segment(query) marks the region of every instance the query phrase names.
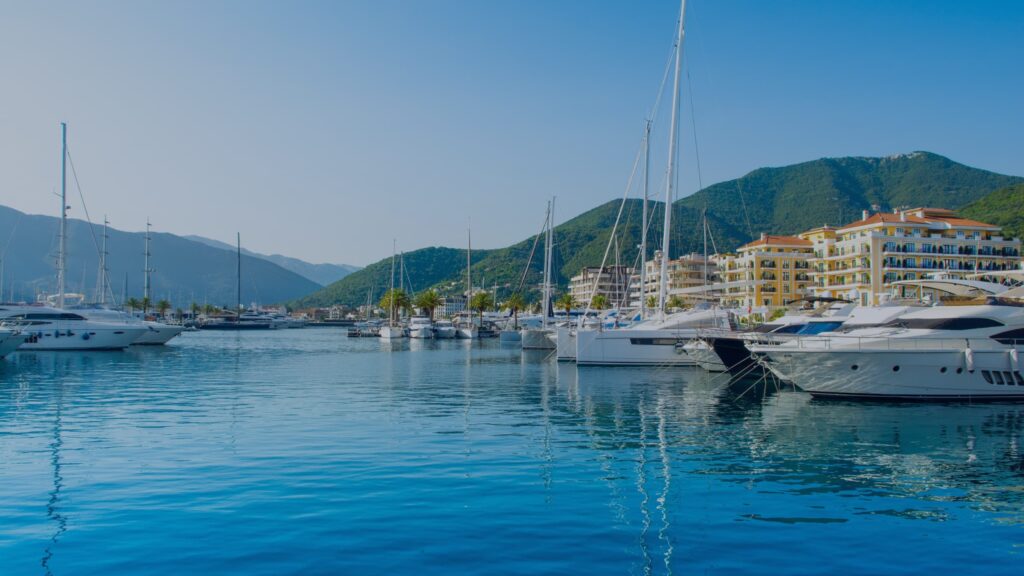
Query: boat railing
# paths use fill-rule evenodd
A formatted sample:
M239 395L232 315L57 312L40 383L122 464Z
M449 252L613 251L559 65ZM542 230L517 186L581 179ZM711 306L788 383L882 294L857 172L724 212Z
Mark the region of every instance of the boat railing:
M818 335L782 335L764 334L748 340L748 345L763 346L782 346L804 350L869 351L901 351L905 350L932 351L964 351L969 349L976 351L1004 351L1017 350L1024 351L1024 339L1000 338L996 339L985 336L959 338L918 336L920 337L865 336L838 334L824 336Z

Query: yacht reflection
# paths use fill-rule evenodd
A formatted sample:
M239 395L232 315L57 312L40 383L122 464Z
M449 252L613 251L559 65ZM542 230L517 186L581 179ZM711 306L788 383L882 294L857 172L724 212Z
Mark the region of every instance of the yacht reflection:
M53 434L52 440L49 446L50 450L50 462L53 470L52 475L53 488L49 493L49 498L46 505L47 517L55 525L54 532L44 550L41 565L45 573L49 576L53 574L51 563L54 555L54 549L58 543L60 538L67 531L67 519L60 511L60 496L63 486L61 450L63 444L62 433L62 415L64 395L64 387L63 383L58 383Z

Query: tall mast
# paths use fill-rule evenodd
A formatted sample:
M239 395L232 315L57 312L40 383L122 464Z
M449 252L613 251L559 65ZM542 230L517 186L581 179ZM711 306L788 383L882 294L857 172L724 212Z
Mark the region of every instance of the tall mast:
M66 247L67 223L66 178L67 142L66 144L67 124L61 121L62 148L61 171L61 215L59 244L58 267L58 295L57 304L59 309L64 307L65 280L66 272Z
M647 119L645 128L644 147L645 166L644 171L641 242L640 247L640 303L641 319L645 319L647 315L646 295L647 281L646 265L648 220L649 182L650 161L649 148L649 142L651 127L651 121Z
M236 264L236 310L239 320L242 308L241 305L241 262L240 239L240 232L236 232L236 257L237 255Z
M672 200L674 196L674 184L676 167L678 139L678 115L680 96L681 68L683 53L684 28L686 0L681 0L681 7L676 48L674 76L674 88L672 104L669 146L669 152L663 225L662 258L660 265L659 311L664 314L666 307L668 280L668 262L671 255L670 246Z
M109 221L104 214L104 222L98 272L97 275L96 302L101 305L106 304L106 299L108 284L107 253L108 231Z
M708 226L706 213L707 211L706 206L702 213L703 237L703 253L704 258L703 269L703 292L705 303L707 300L708 276L708 252L707 248L708 232Z
M397 241L393 238L393 251L391 269L389 299L389 326L393 326L395 319L395 267L396 263Z
M550 248L551 240L550 236L551 222L551 201L548 201L546 213L545 234L545 247L542 277L542 326L546 328L548 320L549 300L550 295L549 291L550 285Z
M471 267L471 228L467 228L467 265L466 269L467 285L467 291L466 310L470 310L470 301L472 297Z
M149 302L151 301L151 285L150 250L150 235L151 223L147 217L145 239L144 266L144 288L143 295L144 301Z

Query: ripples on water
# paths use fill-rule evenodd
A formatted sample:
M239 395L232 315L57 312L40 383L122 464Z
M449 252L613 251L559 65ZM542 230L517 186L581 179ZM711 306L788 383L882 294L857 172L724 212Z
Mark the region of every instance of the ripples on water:
M593 574L786 573L1020 573L1024 565L1024 457L1020 450L1024 405L898 405L818 402L795 390L727 388L719 378L688 369L580 368L491 343L348 340L340 330L307 330L244 334L186 334L170 347L114 353L20 353L0 363L0 574L346 573L350 574L555 573Z

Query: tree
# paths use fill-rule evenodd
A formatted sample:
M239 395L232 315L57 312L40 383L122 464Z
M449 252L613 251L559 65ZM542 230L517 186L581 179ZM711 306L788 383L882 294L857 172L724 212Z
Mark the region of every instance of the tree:
M666 307L670 309L677 309L685 307L685 303L681 297L677 295L672 295L666 303Z
M470 308L478 312L481 323L482 321L483 312L493 307L494 305L494 300L489 292L479 292L474 294L470 300Z
M379 303L380 307L388 311L390 321L396 321L400 311L408 309L410 305L410 301L408 296L402 289L390 289L382 297Z
M514 329L519 330L518 321L518 312L526 306L525 300L523 299L522 295L516 292L509 297L504 304L504 307L508 309L512 312L514 320Z
M203 310L204 314L208 316L213 315L217 311L215 306L211 304L207 304L203 306Z
M595 294L591 300L591 308L598 310L603 310L609 306L609 302L607 297L603 294Z
M417 295L413 304L422 311L426 311L427 314L432 322L434 318L435 309L442 304L442 299L436 290L432 289L429 289Z
M166 318L167 312L172 306L170 302L166 299L162 299L156 303L156 307L158 314L162 317Z
M192 302L190 306L191 315L193 320L197 317L200 310L200 306L196 302Z
M646 307L650 309L657 307L658 303L658 299L656 295L651 295L646 298Z
M148 310L151 305L151 301L149 297L143 297L141 301L141 305L144 314L148 313Z
M557 299L555 303L556 308L561 309L565 311L567 316L570 314L572 309L576 306L576 302L572 294L567 292Z
M141 306L139 300L134 297L130 297L125 303L125 306L128 306L129 312L133 312Z

